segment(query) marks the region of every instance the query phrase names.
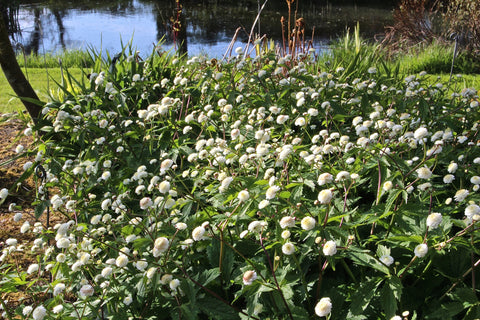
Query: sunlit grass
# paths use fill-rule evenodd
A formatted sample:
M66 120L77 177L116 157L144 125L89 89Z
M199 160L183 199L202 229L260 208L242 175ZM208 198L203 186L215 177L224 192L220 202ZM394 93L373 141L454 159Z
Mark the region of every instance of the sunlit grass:
M32 55L17 54L17 60L20 66L23 67L26 65L31 68L56 68L60 66L60 63L64 67L68 68L75 67L82 67L87 68L93 66L94 62L91 57L88 53L88 51L76 50L71 50L58 53L49 53L38 55Z
M28 79L42 101L48 101L48 92L51 90L57 90L58 86L54 81L61 82L61 71L59 67L54 68L28 68L25 73L26 73ZM14 92L8 83L3 72L0 72L0 113L7 113L17 111L23 111L24 109L23 105L20 99L16 97ZM82 73L80 68L72 68L68 71L79 80L81 77Z

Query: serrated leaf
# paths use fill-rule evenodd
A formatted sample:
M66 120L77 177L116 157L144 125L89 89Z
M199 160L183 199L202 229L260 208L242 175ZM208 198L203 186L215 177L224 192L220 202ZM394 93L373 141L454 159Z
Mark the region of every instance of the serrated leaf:
M380 296L382 304L382 306L385 312L387 320L394 316L398 308L397 307L397 301L396 301L394 293L388 282L385 282L382 288Z
M355 292L353 296L351 305L350 310L353 315L359 315L363 313L366 309L370 303L377 289L381 282L376 277L367 281L363 281Z
M220 276L220 272L218 268L214 268L212 269L204 270L198 277L198 282L205 286L206 286L212 281L216 279Z
M372 255L369 250L361 250L357 248L352 247L346 251L346 256L357 264L360 265L373 268L386 274L390 274L390 269L383 264L374 257Z
M400 301L401 299L402 294L403 290L403 286L400 279L397 276L393 275L388 279L388 283L397 301Z
M456 290L451 294L450 295L453 300L456 300L462 302L465 307L467 307L478 303L478 301L477 297L471 288L459 288Z

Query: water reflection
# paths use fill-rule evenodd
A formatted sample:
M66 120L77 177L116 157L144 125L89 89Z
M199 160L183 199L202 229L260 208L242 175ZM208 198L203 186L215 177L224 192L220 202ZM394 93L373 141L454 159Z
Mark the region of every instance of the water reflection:
M155 43L163 37L166 41L165 46L172 46L183 44L183 50L188 50L190 54L206 53L217 57L223 55L238 27L244 27L238 38L239 44L244 43L248 38L248 34L257 12L257 1L241 0L233 4L226 1L191 1L181 0L183 7L181 12L174 1L156 0L123 0L98 2L94 1L80 1L42 2L30 1L20 4L17 17L19 29L12 31L12 38L22 44L27 52L35 53L53 51L69 48L85 48L92 46L113 52L118 51L120 47L120 40L126 42L133 38L134 45L143 52L152 50ZM370 7L351 5L340 6L329 3L320 5L314 0L304 1L298 6L297 17L303 17L306 24L306 36L311 35L314 30L314 44L318 47L344 33L347 27L352 28L359 21L363 35L369 37L383 33L385 25L391 23L392 15L392 4L381 7ZM262 13L259 26L262 33L280 42L282 38L281 17L289 15L284 1L275 2L271 1ZM176 16L180 22L175 28Z

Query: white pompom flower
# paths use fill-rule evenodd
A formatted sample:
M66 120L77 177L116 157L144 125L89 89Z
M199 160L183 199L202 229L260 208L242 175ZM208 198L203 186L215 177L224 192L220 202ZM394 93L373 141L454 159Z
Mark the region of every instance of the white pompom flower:
M315 311L316 315L320 317L324 317L328 316L331 312L332 306L331 299L327 297L324 297L317 303L315 307Z

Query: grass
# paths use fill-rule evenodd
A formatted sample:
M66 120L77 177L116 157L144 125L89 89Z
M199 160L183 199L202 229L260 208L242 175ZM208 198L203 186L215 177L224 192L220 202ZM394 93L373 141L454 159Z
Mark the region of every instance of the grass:
M407 52L398 55L396 59L401 65L400 72L405 73L417 73L425 70L431 73L449 73L451 69L452 60L454 53L454 44L447 46L444 44L434 42L427 45L420 44L408 49ZM477 58L465 52L457 52L455 60L453 72L455 73L470 74L480 73L480 64Z
M28 79L42 101L48 101L48 91L59 89L55 82L61 82L61 71L59 67L55 68L48 68L48 75L47 73L47 69L43 68L28 68L27 71ZM20 112L24 110L23 105L19 98L17 98L14 92L11 88L2 72L0 72L0 113L8 113L17 111ZM75 78L80 79L82 73L80 68L70 68L69 71Z
M17 56L17 61L21 67L27 66L31 68L55 68L59 67L61 62L62 66L66 68L79 67L89 68L93 67L94 63L93 59L87 51L75 50L71 50L53 54L51 53L47 53L44 55L25 55L21 54Z

